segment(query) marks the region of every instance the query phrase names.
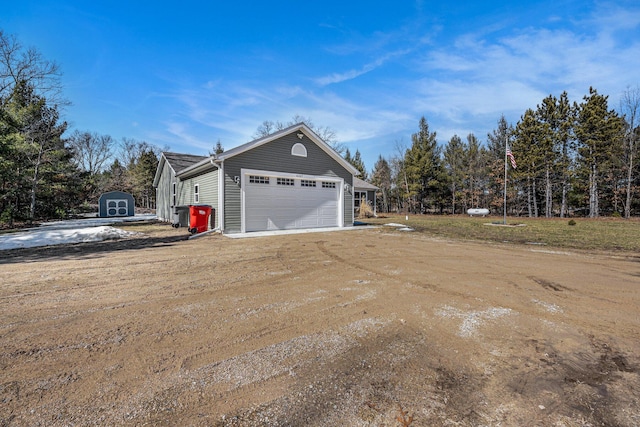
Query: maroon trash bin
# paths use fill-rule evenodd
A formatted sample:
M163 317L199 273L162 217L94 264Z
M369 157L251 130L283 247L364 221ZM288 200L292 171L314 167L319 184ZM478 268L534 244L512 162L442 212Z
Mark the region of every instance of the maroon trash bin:
M211 214L212 207L208 205L190 205L189 207L190 213L189 230L192 234L201 233L207 231L209 222L209 217Z

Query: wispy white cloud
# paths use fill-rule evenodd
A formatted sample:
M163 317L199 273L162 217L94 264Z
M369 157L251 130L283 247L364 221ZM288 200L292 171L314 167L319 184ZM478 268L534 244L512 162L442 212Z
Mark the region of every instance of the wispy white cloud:
M418 119L424 114L442 143L455 134L465 137L470 132L483 140L503 114L514 124L527 108L534 108L549 94L557 95L566 90L571 100L580 101L591 85L611 97L611 106L615 105L619 90L639 84L637 72L640 67L640 39L627 36L630 31L637 35L640 18L639 10L597 9L589 20L558 24L554 15L536 25L505 31L504 27L480 28L448 38L442 37L437 45L428 37L408 37L405 45L388 35L376 35L361 53L350 48L356 45L346 44L330 52L343 57L339 65L348 71L329 73L311 80L291 74L289 78L276 81L254 81L243 78L221 80L214 78L196 88L182 89L176 97L181 106L181 113L203 128L197 129L178 126L179 120L172 123L171 134L194 146L209 148L217 138L230 147L249 140L263 120L286 121L297 114L312 118L316 123L334 129L340 141L360 150L370 167L379 154L386 155L393 151L393 141L403 134L406 140L417 130ZM367 74L367 86L359 85L359 78ZM207 131L206 144L196 136ZM401 71L398 77L387 70ZM376 58L367 62L363 57Z
M428 53L423 63L423 72L431 78L421 80L418 91L421 95L419 104L426 112L443 117L452 123L467 121L493 114L497 117L504 112L511 112L516 118L528 108L534 108L548 94L558 95L565 90L577 101L588 92L589 86L594 86L603 93L619 90L627 85L637 84L637 70L640 65L640 46L638 42L612 35L622 29L637 28L639 22L636 17L618 21L619 11L613 10L611 14L592 19L588 22L576 23L575 27L556 30L541 27L519 29L496 40L485 34L464 34L457 38L451 46L440 47Z
M366 64L359 69L354 69L341 73L333 73L327 76L321 77L314 80L317 85L324 86L331 84L338 83L353 79L370 72L381 66L390 60L396 57L406 55L412 50L408 49L403 49L401 50L387 53L371 62Z
M199 137L190 132L188 124L179 122L168 122L166 125L166 132L173 137L173 139L180 141L184 145L201 150L207 150L212 148L212 144L211 141L204 141Z
M437 28L426 32L420 19L413 19L394 30L384 31L375 31L368 35L352 34L343 43L324 47L327 52L341 58L352 58L351 62L366 62L363 65L339 72L334 72L324 76L312 79L317 85L322 86L353 80L382 66L386 63L411 54L430 41L430 33L437 32ZM362 58L373 58L373 60L363 61Z

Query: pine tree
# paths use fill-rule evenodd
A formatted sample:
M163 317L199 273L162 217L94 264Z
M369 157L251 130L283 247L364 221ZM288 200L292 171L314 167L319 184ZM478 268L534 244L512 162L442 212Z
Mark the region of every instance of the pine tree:
M219 138L214 147L213 151L208 154L211 156L220 154L224 152L224 149L220 140Z
M490 205L495 209L503 209L504 197L504 167L505 145L507 140L513 133L513 127L507 121L503 114L498 121L497 128L487 135L487 161L488 189L490 200ZM515 157L519 157L520 153L513 149Z
M360 173L360 174L359 178L366 181L368 179L368 175L364 163L361 158L361 155L358 149L356 152L350 162Z
M346 148L344 156L344 158L347 162L351 164L352 163L352 159L350 151L348 148Z
M615 156L621 155L618 151L624 135L624 126L623 121L614 110L608 110L608 96L600 95L595 89L590 88L589 95L584 97L584 102L578 106L577 121L575 130L578 146L579 164L588 179L588 197L589 217L598 217L600 213L600 204L602 195L603 177L608 172L606 168L611 166L611 162Z
M561 177L561 190L560 217L563 218L568 215L568 199L570 187L573 153L575 149L575 145L573 135L573 129L575 122L575 110L569 102L566 90L561 95L556 104L556 117L557 121L556 134L556 150L559 154L558 165L559 173Z
M444 162L444 167L447 173L447 179L451 196L451 210L454 215L456 212L456 205L457 197L461 194L464 183L464 177L468 167L465 163L466 158L465 154L467 147L459 136L455 135L449 140L445 148L443 156Z
M55 212L55 208L43 204L39 197L41 190L51 183L46 178L54 176L53 172L57 170L68 170L73 176L75 172L73 168L67 168L65 163L71 163L71 157L62 136L66 129L66 123L59 121L59 114L56 107L48 105L46 100L36 94L34 88L25 82L19 82L14 88L10 97L3 105L4 128L3 135L4 142L8 144L12 153L12 161L2 163L13 168L12 176L2 173L9 181L4 183L10 188L4 200L4 210L8 212L8 221L12 222L14 216L19 216L31 221L45 212ZM56 177L61 178L64 174L57 174Z
M376 199L378 202L378 212L387 213L390 211L390 197L392 184L391 169L389 162L380 155L373 169L371 179L371 183L375 185L379 188Z
M153 186L153 181L158 164L159 161L157 156L151 148L143 151L135 163L133 170L134 193L138 206L145 208L155 208L155 192Z
M553 216L554 188L561 187L560 216L564 217L567 213L567 195L570 173L572 142L572 129L574 121L573 110L568 100L567 93L563 92L559 99L551 95L545 98L537 108L536 113L538 132L535 144L540 161L541 173L541 179L544 184L545 217Z
M544 136L540 124L535 112L531 109L527 109L524 114L516 125L514 133L514 140L511 147L513 152L518 154L518 169L511 172L512 186L519 179L523 180L526 191L527 199L527 209L529 217L539 217L539 202L538 185L545 157L543 140Z
M412 145L407 151L405 155L405 162L404 166L406 171L409 194L409 196L413 201L413 206L414 212L418 211L422 212L426 209L427 205L434 205L441 201L441 190L444 182L444 174L441 166L440 151L437 145L436 136L436 132L430 132L426 119L422 117L419 123L419 131L412 135Z
M541 156L542 178L542 182L544 182L544 195L545 217L549 218L553 216L553 183L559 154L556 150L557 133L558 123L557 100L554 96L549 95L537 106L536 117L538 121L539 133L537 143L537 148Z

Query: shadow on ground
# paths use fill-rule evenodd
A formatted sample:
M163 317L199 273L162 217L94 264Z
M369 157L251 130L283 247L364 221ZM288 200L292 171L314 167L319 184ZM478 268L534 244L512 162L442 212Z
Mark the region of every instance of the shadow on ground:
M147 236L135 237L130 239L114 240L108 240L97 242L91 242L72 244L8 250L0 252L0 265L7 264L56 260L79 260L90 259L103 256L109 253L117 251L144 249L154 247L162 247L173 246L176 242L187 240L190 234L174 236Z

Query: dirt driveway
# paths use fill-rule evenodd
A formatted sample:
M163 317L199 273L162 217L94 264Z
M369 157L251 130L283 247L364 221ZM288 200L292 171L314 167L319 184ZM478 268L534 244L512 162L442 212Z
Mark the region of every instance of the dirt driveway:
M0 426L136 425L215 426L636 426L640 423L640 256L560 251L530 246L497 245L437 240L415 233L405 233L385 228L234 240L216 234L186 241L185 231L158 225L151 234L137 239L0 253Z

